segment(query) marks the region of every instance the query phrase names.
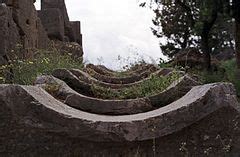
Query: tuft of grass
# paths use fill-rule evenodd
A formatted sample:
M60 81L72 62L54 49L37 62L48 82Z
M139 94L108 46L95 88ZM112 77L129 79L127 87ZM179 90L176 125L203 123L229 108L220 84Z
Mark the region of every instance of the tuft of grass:
M72 54L61 55L57 52L53 51L39 51L35 57L34 58L25 60L16 58L17 59L11 60L9 65L6 65L0 66L0 83L11 83L24 85L28 85L33 84L33 83L37 76L43 75L47 75L51 74L54 69L61 68L71 69L72 68L79 68L79 69L83 68L83 64L81 59L75 59L70 55Z
M150 76L152 77L148 80L144 81L138 85L136 85L132 87L125 88L118 91L110 89L111 88L106 88L95 85L92 86L92 90L94 94L95 97L105 99L121 99L119 100L125 99L129 99L140 98L153 95L161 92L167 88L173 81L177 80L180 76L178 73L173 73L172 75L166 76L165 77L161 76Z
M205 71L198 71L200 70L193 71L192 69L191 73L194 73L200 76L202 82L205 83L223 82L229 82L233 83L236 89L238 95L240 98L240 81L237 75L240 72L237 72L237 67L235 59L230 60L226 61L225 61L220 64L217 71L209 71L211 72Z
M240 75L238 69L237 71L237 67L236 60L234 59L230 60L229 60L222 63L222 66L225 70L225 77L227 78L224 78L228 81L232 82L234 84L237 91L238 96L240 97Z

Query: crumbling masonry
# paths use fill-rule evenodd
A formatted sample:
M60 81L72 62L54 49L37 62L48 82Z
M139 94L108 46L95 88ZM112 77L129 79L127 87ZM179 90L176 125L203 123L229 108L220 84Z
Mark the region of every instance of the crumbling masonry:
M73 42L78 43L78 48L81 47L78 53L78 56L82 56L82 37L80 29L80 21L69 21L69 19L66 7L64 0L41 0L41 10L37 11L34 6L35 0L0 0L0 64L6 64L7 60L12 57L16 55L23 58L27 58L33 55L34 51L37 49L47 49L52 48L49 41L51 40L59 44L63 45L69 42Z

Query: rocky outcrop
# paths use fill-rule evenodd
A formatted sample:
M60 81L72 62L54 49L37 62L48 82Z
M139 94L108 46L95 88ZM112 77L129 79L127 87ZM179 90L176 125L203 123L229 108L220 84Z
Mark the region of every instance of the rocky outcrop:
M15 24L8 23L10 24L8 25L12 27L16 24L17 28L14 28L14 31L18 31L18 36L15 36L14 40L20 39L20 44L24 50L22 50L20 55L23 57L28 57L32 55L35 48L36 49L43 49L48 47L48 38L46 33L37 14L37 12L34 5L34 1L32 0L18 0L14 1L2 0L1 3L6 5L9 10L11 10L12 15L11 19L13 20ZM7 42L11 42L9 39Z
M187 127L224 108L235 110L239 108L232 84L219 83L221 84L211 84L194 87L190 92L180 99L164 107L151 111L134 115L116 116L108 116L92 114L71 108L53 98L42 89L37 87L11 85L0 88L0 107L3 112L0 113L1 117L6 117L10 114L12 118L2 122L1 126L5 126L11 123L11 119L15 122L18 127L13 129L15 130L28 128L30 130L41 133L46 135L50 133L63 134L66 136L84 139L89 141L108 142L119 141L117 142L132 141L142 141L160 138L167 135L177 132Z
M8 62L8 56L10 53L14 53L15 50L17 45L20 41L20 39L19 34L17 26L13 20L12 17L12 11L6 5L2 3L2 4L0 3L0 41L1 41L0 46L0 65L3 64L7 64Z
M38 13L47 32L50 39L57 39L61 41L74 42L78 43L81 47L82 45L82 36L80 26L80 21L70 21L68 15L66 6L64 0L51 1L47 0L42 0L41 3L41 9Z
M82 46L82 37L80 29L80 22L76 21L70 22L68 16L64 0L60 1L42 1L42 6L44 11L37 12L34 5L35 0L0 0L0 21L1 25L0 32L0 41L1 39L0 48L0 64L6 64L8 58L12 59L12 56L16 56L22 58L28 58L32 57L37 49L58 50L61 54L69 50L73 51L73 56L78 58L82 57L83 53ZM54 7L49 7L49 2L59 4ZM54 39L52 38L60 40L58 41L54 41L54 44L49 44L51 43L49 39ZM61 44L58 43L62 40ZM71 45L71 48L68 46Z

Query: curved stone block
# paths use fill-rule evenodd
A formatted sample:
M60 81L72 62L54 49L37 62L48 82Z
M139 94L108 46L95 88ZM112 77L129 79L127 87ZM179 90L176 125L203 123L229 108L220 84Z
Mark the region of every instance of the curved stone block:
M97 65L90 64L86 65L86 68L89 68L102 75L108 76L112 76L113 77L117 75L117 73L121 73L125 75L134 75L143 73L143 72L148 70L149 69L157 69L155 70L159 69L155 66L151 64L148 64L144 66L141 66L141 69L139 66L139 68L134 70L134 71L129 70L121 72L117 72L109 69L102 65Z
M238 108L239 105L235 94L233 85L226 83L216 83L194 87L190 92L180 99L166 106L156 110L140 114L120 116L111 116L92 114L84 112L71 108L55 99L42 89L37 87L12 85L5 87L0 91L0 108L10 111L11 115L15 122L23 127L37 131L59 134L60 133L73 138L79 138L91 141L119 141L141 141L159 138L179 131L197 122L207 116L225 107L234 108Z
M103 82L114 84L127 84L136 82L147 77L154 72L155 72L158 70L154 67L152 67L147 70L141 73L135 74L135 73L130 76L120 77L115 77L103 75L97 72L93 69L87 68L83 70L88 73L90 75L98 80L102 81Z
M73 94L68 96L65 101L66 104L77 109L78 109L92 113L102 114L109 115L126 115L140 113L149 111L166 105L176 100L184 95L194 86L199 85L199 83L198 83L187 76L184 76L179 79L171 84L166 90L155 95L149 97L132 99L120 100L107 100L89 97L76 93Z
M122 84L116 84L108 83L98 80L87 73L78 69L70 69L71 73L75 75L78 78L83 81L87 83L93 83L103 87L114 89L120 89L135 86L140 84L147 80L151 79L151 76L164 76L169 74L174 70L170 69L161 69L151 74L152 75L148 77L139 81L133 82L134 83Z
M181 77L175 81L168 87L162 92L159 93L148 97L151 103L154 107L158 107L158 108L170 103L182 97L183 96L192 89L192 87L199 85L200 85L200 83L194 80L194 79L187 75Z
M80 93L82 93L88 95L93 95L92 91L91 90L91 85L80 80L74 75L69 71L66 69L55 69L52 73L53 76L62 80L65 82L70 86L76 91Z
M106 100L85 96L76 92L69 87L66 83L52 76L44 76L38 77L34 84L45 89L52 95L56 98L64 101L68 105L75 108L92 113L111 115L126 115L145 112L164 106L176 100L184 95L194 86L199 85L199 83L194 80L186 75L173 82L166 90L157 94L152 96L139 99L140 98L125 100ZM59 89L53 91L48 91L49 85L51 90L51 86L56 87Z
M42 76L37 77L34 83L35 85L44 89L49 93L56 98L60 99L64 101L70 95L75 94L79 94L76 91L71 88L63 81L59 79L54 77L55 76L44 75ZM50 90L52 91L49 91Z

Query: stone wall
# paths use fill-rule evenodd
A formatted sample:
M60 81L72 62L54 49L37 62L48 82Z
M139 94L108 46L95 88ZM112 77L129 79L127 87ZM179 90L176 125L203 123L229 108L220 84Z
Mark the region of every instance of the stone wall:
M1 53L6 55L11 56L11 51L12 53L16 49L18 44L21 45L21 50L19 50L17 55L20 57L27 58L34 54L33 53L35 49L47 49L49 41L47 34L43 28L42 24L37 14L34 4L35 1L31 0L14 0L16 1L8 0L0 0L1 6L0 11L4 14L1 14L1 22L3 22L4 27L1 27L0 34L2 40L1 47ZM1 64L4 62L0 62Z
M69 18L64 0L57 0L53 1L47 0L41 0L41 9L38 13L47 32L50 39L57 39L61 41L74 42L76 42L82 46L82 36L80 28L80 21L70 21Z
M2 4L0 4L0 41L1 41L0 48L0 65L2 64L6 64L8 60L7 54L9 53L7 52L11 52L13 51L15 46L20 42L19 34L17 26L13 20L12 17L12 11L6 5Z
M11 56L17 56L21 58L31 58L34 54L35 50L40 49L51 49L52 45L49 44L51 39L57 40L62 42L61 45L69 44L64 42L77 42L81 50L78 52L78 56L82 56L82 37L80 29L80 22L78 21L70 22L64 0L42 0L42 11L37 11L34 5L35 0L0 0L0 42L0 64L6 64Z

